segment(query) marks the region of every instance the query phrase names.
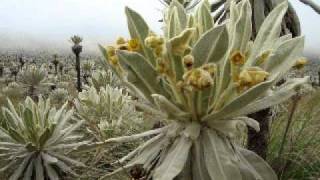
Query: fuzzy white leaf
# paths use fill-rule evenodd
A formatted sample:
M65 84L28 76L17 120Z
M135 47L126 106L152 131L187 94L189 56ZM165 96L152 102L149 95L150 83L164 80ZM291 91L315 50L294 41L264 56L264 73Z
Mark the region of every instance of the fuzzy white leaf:
M217 63L224 58L226 53L228 50L228 35L226 27L226 25L225 24L213 28L201 36L199 40L197 41L192 50L192 54L193 54L195 60L194 65L194 67L198 67L204 64L209 63Z
M175 141L170 150L170 151L164 160L161 164L155 171L153 178L156 180L173 180L182 170L187 160L190 149L192 144L191 140L187 138L182 136Z

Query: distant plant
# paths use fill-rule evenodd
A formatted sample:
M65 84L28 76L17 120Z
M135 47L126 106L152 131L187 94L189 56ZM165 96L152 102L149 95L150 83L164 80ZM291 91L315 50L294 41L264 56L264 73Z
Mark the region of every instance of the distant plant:
M79 43L81 43L83 39L79 36L75 35L71 37L71 41L73 44L72 48L72 52L75 54L76 58L76 64L77 80L77 88L80 93L82 91L81 84L81 71L80 58L80 54L82 51L82 45Z
M27 89L28 95L34 99L38 98L37 97L37 93L35 92L43 85L45 85L47 76L45 69L42 67L40 67L40 68L34 65L31 65L29 66L21 72L21 77L20 75L19 81L22 85L23 87Z
M97 140L101 141L106 139L112 137L125 134L130 134L134 133L142 122L142 113L135 110L135 102L124 90L124 89L112 87L108 85L104 87L100 87L99 91L93 87L91 87L87 90L85 90L79 94L78 98L75 102L75 106L80 117L86 121L88 125L88 129L93 133Z
M94 63L91 61L86 61L84 64L83 62L82 69L84 73L83 74L83 78L86 84L88 84L88 80L91 74L91 70L92 71L94 67Z
M55 73L57 76L58 72L58 66L60 62L58 59L58 55L56 54L54 54L53 57L52 64L54 65L55 69Z
M49 97L52 103L59 106L59 105L63 105L68 99L69 94L67 90L63 88L58 88L54 90L50 93Z
M1 104L5 104L4 102L8 101L7 100L7 98L11 99L12 103L13 101L15 105L16 104L26 97L24 96L24 92L25 92L22 86L15 82L12 82L7 85L9 86L2 87L0 90L0 94L4 95L3 96L2 103L0 103Z
M93 70L94 64L92 61L85 61L87 62L83 63L82 68L85 73L90 74L91 71Z
M13 76L14 76L14 80L17 81L17 77L19 72L19 67L17 65L13 64L12 64L9 69L12 77Z
M121 79L126 86L141 99L145 100L148 105L139 107L147 112L161 112L167 116L164 120L164 127L135 135L109 139L105 141L88 145L87 147L102 146L111 143L121 143L131 141L150 136L152 137L128 155L119 160L120 163L129 162L125 167L106 175L105 178L127 168L140 169L134 178L140 178L160 180L186 179L203 180L217 179L221 180L238 179L252 179L275 180L277 176L266 162L254 153L239 146L234 141L242 127L249 126L259 131L259 123L246 115L280 103L295 95L302 86L308 82L308 77L289 80L278 89L272 88L278 80L295 65L296 61L300 59L305 41L303 37L292 38L288 36L279 38L282 20L288 6L287 1L283 2L270 13L262 24L255 40L251 42L252 28L252 12L249 0L243 0L238 3L230 0L230 19L221 25L215 24L210 14L210 3L204 0L193 14L187 14L184 7L177 0L173 0L165 13L164 36L158 35L151 31L141 16L133 10L126 8L129 30L133 43L128 42L118 39L115 46L101 47L101 51L112 69Z
M2 64L0 64L0 77L3 77L4 73L4 65Z
M99 91L101 87L102 88L105 87L108 85L112 86L113 87L117 87L120 85L120 81L118 77L110 70L97 70L93 72L90 79L89 80L89 85L95 87L95 89Z
M0 127L1 172L10 175L10 180L26 179L43 180L55 180L62 179L63 172L76 176L77 174L72 170L70 166L79 166L84 167L84 164L68 157L67 152L87 142L81 140L82 136L74 132L82 125L83 121L72 123L73 114L73 110L67 110L65 105L58 110L51 107L49 100L44 100L40 98L37 104L30 98L28 98L15 109L10 100L7 107L3 107L2 112L4 124Z
M64 72L64 64L60 63L59 66L60 75L62 76Z
M20 69L24 69L23 68L26 62L25 61L22 56L23 55L19 56Z

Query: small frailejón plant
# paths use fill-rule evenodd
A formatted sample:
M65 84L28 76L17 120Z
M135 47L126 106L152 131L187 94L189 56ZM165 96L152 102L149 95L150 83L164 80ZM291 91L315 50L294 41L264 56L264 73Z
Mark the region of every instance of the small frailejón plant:
M27 67L21 72L21 76L19 77L19 81L24 88L26 89L27 95L34 99L36 99L37 95L36 91L43 85L46 85L46 77L47 75L45 69L42 67L38 67L34 65L31 65Z
M11 82L6 86L0 89L0 95L1 93L3 97L0 101L1 101L0 104L6 104L8 98L14 103L12 104L16 104L22 100L25 96L24 88L19 85L19 84L15 82Z
M65 103L68 99L69 97L69 93L66 89L62 88L58 88L54 90L50 93L49 97L52 103L53 104L58 106L59 107Z
M98 70L94 71L88 81L89 81L89 85L95 87L95 89L100 90L101 87L105 87L107 85L111 85L109 86L116 87L120 85L120 83L119 78L110 70Z
M10 180L28 179L41 180L56 180L61 179L61 174L66 173L73 175L77 175L71 168L71 166L77 166L86 167L83 163L79 162L68 157L66 153L80 145L87 143L87 141L82 141L82 135L75 132L83 123L83 121L71 122L74 114L74 110L67 110L65 105L60 109L52 108L49 100L39 99L37 105L31 98L27 97L27 99L16 108L13 105L9 99L8 103L8 107L2 107L2 114L3 117L0 129L0 150L1 154L0 158L1 162L0 172L8 175L11 171Z
M173 0L166 11L164 19L164 36L158 35L153 32L138 13L128 8L126 9L129 31L132 39L128 41L122 38L117 39L116 46L100 47L106 60L112 69L127 87L140 98L145 100L147 104L140 107L146 111L160 112L167 116L162 119L166 126L135 135L110 139L94 145L104 145L111 142L118 142L131 141L153 135L153 137L126 156L119 160L120 164L126 161L127 165L123 168L142 166L145 172L143 176L147 179L162 180L182 179L205 180L216 179L223 180L240 179L251 180L255 179L272 180L277 179L276 175L266 162L254 153L239 146L233 141L240 127L248 125L259 131L259 124L253 119L247 117L246 115L282 102L294 95L304 84L308 82L308 78L291 79L279 87L273 85L300 59L304 45L304 37L291 38L290 34L279 38L281 29L281 23L288 6L287 0L277 6L266 18L262 24L255 40L251 42L252 24L252 14L249 0L243 0L238 3L231 1L229 20L222 24L216 24L210 14L208 1L202 1L193 14L186 12L182 4L178 0ZM104 178L121 171L124 168L107 175Z
M75 106L80 117L86 121L88 129L95 138L100 141L108 139L108 138L125 134L126 135L132 134L137 130L139 126L142 122L142 113L136 111L134 105L135 101L121 88L115 88L108 85L102 87L98 90L93 86L84 91L79 94L78 98L75 102Z

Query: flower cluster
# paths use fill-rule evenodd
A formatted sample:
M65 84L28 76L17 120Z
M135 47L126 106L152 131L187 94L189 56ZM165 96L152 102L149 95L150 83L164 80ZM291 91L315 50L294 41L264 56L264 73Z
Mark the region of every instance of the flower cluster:
M125 40L123 37L119 37L116 41L116 45L114 46L108 46L106 47L107 53L109 60L110 64L114 65L112 66L117 66L119 62L118 63L118 58L116 54L116 51L119 50L125 50L134 52L138 52L140 49L140 42L136 39Z
M146 46L147 46L152 49L156 57L160 57L162 55L164 48L164 38L160 36L157 36L155 33L151 32L150 32L148 37L145 40L145 42Z

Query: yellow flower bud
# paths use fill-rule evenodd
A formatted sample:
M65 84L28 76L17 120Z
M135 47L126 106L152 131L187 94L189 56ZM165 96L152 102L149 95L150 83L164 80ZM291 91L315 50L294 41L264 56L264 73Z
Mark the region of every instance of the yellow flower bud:
M184 64L187 69L191 69L194 63L194 58L191 54L187 54L189 55L184 56L183 61Z
M155 52L156 57L161 57L161 56L163 52L163 46L160 46L154 49L154 54Z
M304 68L304 67L308 62L308 60L304 58L300 58L302 59L297 60L294 66L293 67L299 70L303 68Z
M155 36L148 36L145 40L145 44L149 47L154 49L155 48L158 46L158 38Z
M239 74L239 78L238 82L240 86L244 87L248 87L249 88L262 82L266 80L269 75L269 73L258 67L250 67L244 70Z
M253 79L250 74L247 70L243 70L245 71L242 71L238 77L239 81L239 84L242 86L251 86L252 82L253 84Z
M164 38L161 37L151 32L150 32L148 37L145 40L145 42L146 46L152 49L153 49L153 51L156 57L161 57L163 50Z
M116 48L113 46L107 46L106 49L108 57L111 57L116 55Z
M111 65L116 66L117 66L119 62L118 58L119 57L115 55L115 56L110 57L109 60Z
M183 79L186 85L189 85L197 89L202 90L209 87L213 85L213 80L209 72L206 71L200 68L196 68L198 69L193 69L189 71L184 74Z
M116 42L117 46L118 45L126 44L126 40L122 37L119 37Z
M157 71L161 74L167 74L169 73L169 69L168 64L164 59L158 59L157 67Z
M236 52L232 53L230 60L231 60L232 64L239 65L243 65L245 62L245 55L244 55L239 51L234 51Z
M140 44L138 40L136 39L131 39L130 41L129 39L128 46L129 50L132 51L139 51L140 49Z

